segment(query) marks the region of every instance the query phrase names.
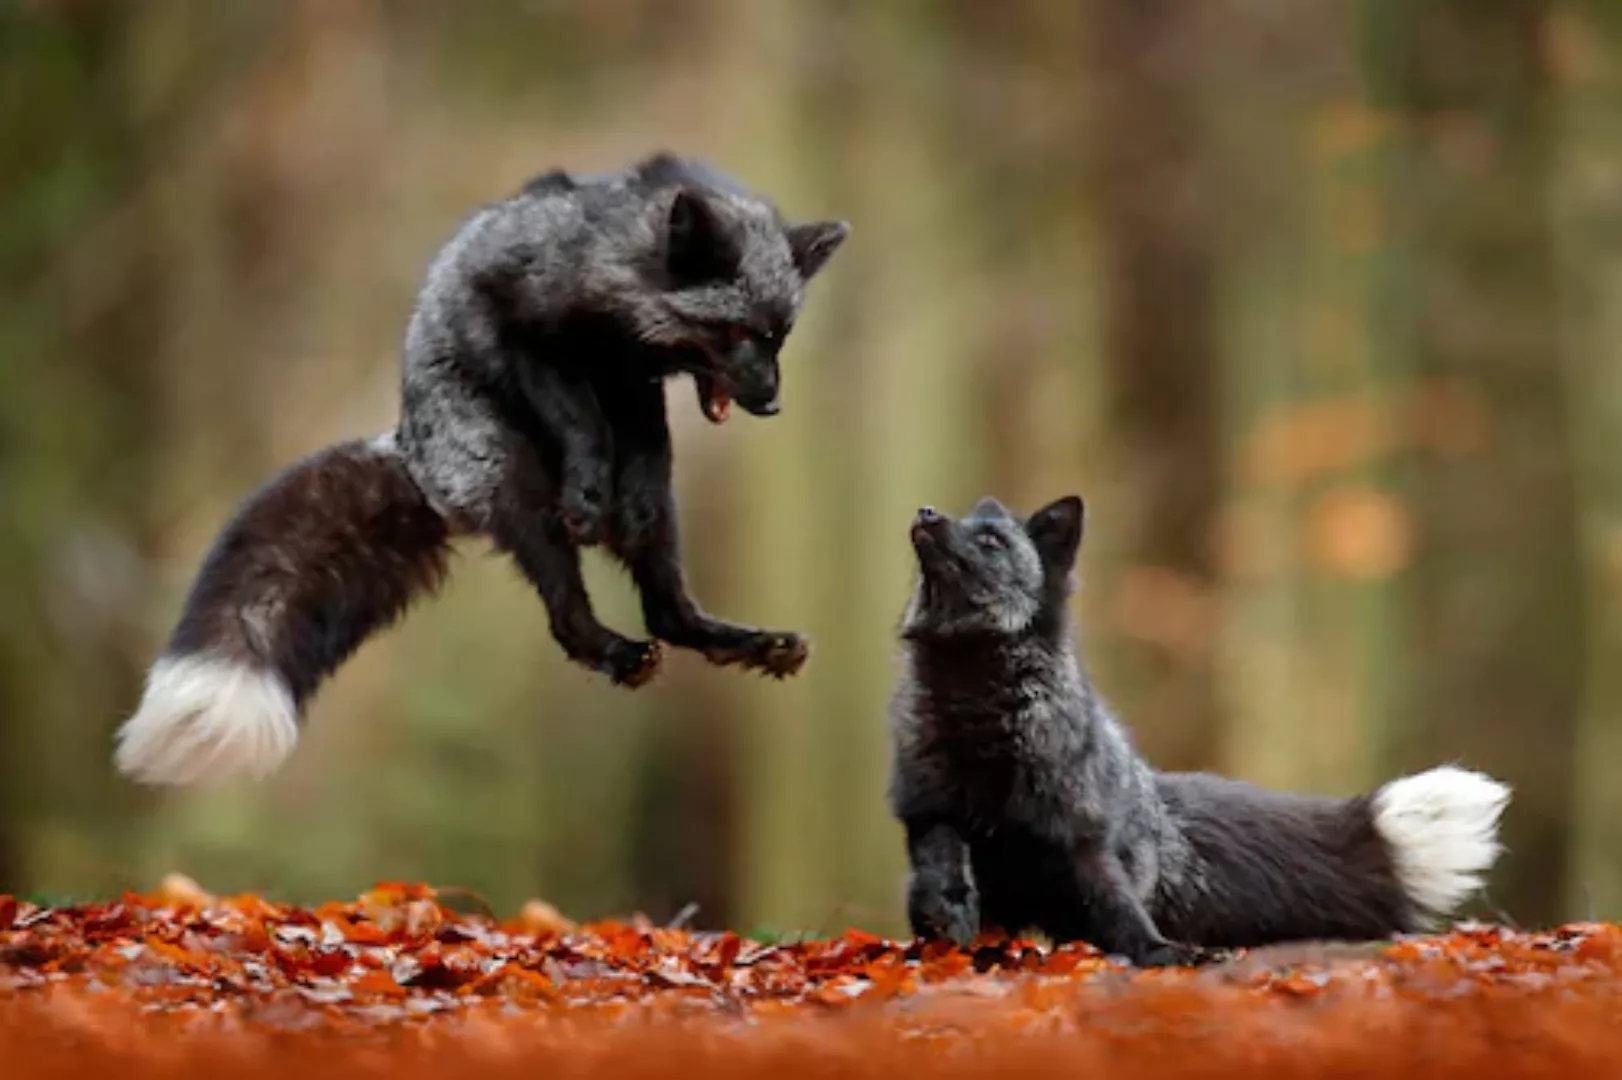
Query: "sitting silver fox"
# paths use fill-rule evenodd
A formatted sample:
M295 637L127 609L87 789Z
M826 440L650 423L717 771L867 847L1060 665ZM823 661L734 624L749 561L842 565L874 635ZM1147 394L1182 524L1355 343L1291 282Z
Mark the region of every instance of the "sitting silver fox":
M890 792L892 810L905 826L911 872L907 912L915 935L966 944L985 926L1017 934L1034 928L1059 941L1083 940L1141 966L1199 962L1215 949L1314 939L1367 940L1417 930L1451 911L1476 888L1498 855L1497 825L1511 793L1505 785L1477 772L1447 766L1388 782L1370 794L1341 799L1278 793L1205 773L1159 773L1143 760L1092 685L1073 646L1068 604L1085 515L1082 500L1071 495L1020 521L994 499L983 499L965 519L921 509L910 529L921 576L901 624L905 670L891 710L895 757Z

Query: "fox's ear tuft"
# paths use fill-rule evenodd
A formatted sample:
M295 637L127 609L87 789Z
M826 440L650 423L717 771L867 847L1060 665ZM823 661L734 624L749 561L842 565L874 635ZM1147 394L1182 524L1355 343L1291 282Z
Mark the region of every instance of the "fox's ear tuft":
M737 253L731 240L714 211L702 197L688 190L678 190L671 203L667 221L666 252L667 267L673 277L683 281L707 280L730 275L736 269Z
M1085 510L1083 501L1079 496L1070 495L1059 499L1033 514L1027 524L1026 530L1047 565L1068 569L1074 564L1084 529Z
M786 232L794 262L803 280L808 281L819 272L850 233L850 225L845 221L832 220L802 223L790 226Z

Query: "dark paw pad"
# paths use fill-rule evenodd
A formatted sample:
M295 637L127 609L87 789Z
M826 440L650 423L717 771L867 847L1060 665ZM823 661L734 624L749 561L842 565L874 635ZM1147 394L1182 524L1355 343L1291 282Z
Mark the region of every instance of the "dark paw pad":
M637 688L648 682L659 669L662 654L660 645L655 641L624 641L611 650L607 658L607 672L616 684L629 688Z

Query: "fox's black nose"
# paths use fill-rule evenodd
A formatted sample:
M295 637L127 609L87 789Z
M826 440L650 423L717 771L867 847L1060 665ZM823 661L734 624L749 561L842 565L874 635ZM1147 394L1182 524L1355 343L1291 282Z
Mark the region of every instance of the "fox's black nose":
M926 506L919 509L909 530L913 543L921 553L936 540L944 530L946 518L932 507Z
M763 392L752 390L740 390L736 397L737 402L750 414L759 417L768 417L777 415L781 411L780 396L774 388Z

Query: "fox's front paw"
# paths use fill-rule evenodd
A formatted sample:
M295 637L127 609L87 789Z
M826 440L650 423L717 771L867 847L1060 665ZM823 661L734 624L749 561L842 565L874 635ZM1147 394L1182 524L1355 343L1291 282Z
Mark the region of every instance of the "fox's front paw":
M975 911L969 905L950 905L943 913L935 931L938 936L950 941L959 949L968 950L976 939L979 931L979 920Z
M608 510L607 485L595 479L573 479L565 483L560 502L562 523L571 540L576 546L589 547L602 542L606 537L606 526Z
M616 643L609 651L606 658L607 671L613 681L618 685L634 689L647 683L656 673L660 665L662 653L658 641L624 641Z
M920 940L947 940L961 949L968 949L981 930L978 898L972 887L964 886L946 889L929 888L916 880L908 898L908 918L914 934Z
M785 632L760 632L735 645L705 649L704 654L711 663L754 669L777 678L796 674L808 659L809 644L797 634Z

